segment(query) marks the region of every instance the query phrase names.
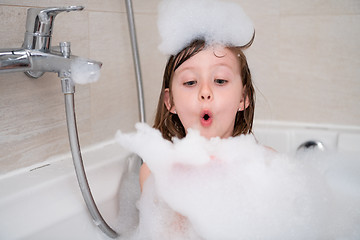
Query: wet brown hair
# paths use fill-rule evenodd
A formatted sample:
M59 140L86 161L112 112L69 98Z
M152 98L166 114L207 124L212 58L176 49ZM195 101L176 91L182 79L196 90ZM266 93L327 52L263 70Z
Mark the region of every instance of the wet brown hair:
M201 39L196 39L187 46L176 55L171 55L168 60L164 71L163 82L156 113L154 125L153 128L160 130L164 138L171 141L172 137L182 138L186 136L186 132L177 114L171 113L167 108L164 102L164 97L165 89L169 88L169 93L172 106L173 104L171 86L174 73L179 66L187 60L201 51L206 48L206 42ZM238 111L236 115L234 127L232 136L237 136L241 134L247 134L252 133L252 128L255 105L255 93L252 81L250 70L247 63L247 59L242 51L247 48L252 44L255 35L254 33L252 40L244 46L238 47L230 46L226 46L234 55L238 57L240 66L240 71L243 87L244 85L244 100L247 96L249 100L249 105L245 110L245 100L244 103L243 111Z

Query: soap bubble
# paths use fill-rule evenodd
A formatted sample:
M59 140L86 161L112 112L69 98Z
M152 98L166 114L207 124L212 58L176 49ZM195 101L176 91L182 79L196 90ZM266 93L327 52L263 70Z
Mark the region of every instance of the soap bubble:
M71 62L71 77L74 82L78 84L86 84L98 81L100 77L100 66L97 64L89 61L89 60L81 58L77 58Z

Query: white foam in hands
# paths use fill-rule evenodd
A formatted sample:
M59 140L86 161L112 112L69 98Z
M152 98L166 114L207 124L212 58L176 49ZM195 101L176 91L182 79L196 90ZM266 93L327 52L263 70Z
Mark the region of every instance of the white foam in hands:
M244 12L240 5L235 3L216 0L163 0L159 6L158 28L161 38L161 43L159 46L160 51L166 54L172 55L176 54L183 48L193 40L197 38L203 38L209 44L216 43L225 45L242 46L250 42L254 33L254 28L252 22Z
M360 192L358 172L360 164L348 166L354 178L352 183L339 176L342 182L333 177L346 160L338 162L316 156L299 160L272 152L257 144L252 136L241 136L225 139L216 138L208 139L200 136L199 132L190 130L184 139L174 139L174 144L163 139L160 132L144 124L136 124L137 132L129 134L117 133L116 138L121 145L138 154L145 161L153 174L145 183L142 196L139 203L140 223L138 234L134 239L205 239L209 240L228 239L360 239ZM349 184L353 184L351 190L345 190ZM341 176L350 176L347 171ZM181 215L187 218L182 220Z

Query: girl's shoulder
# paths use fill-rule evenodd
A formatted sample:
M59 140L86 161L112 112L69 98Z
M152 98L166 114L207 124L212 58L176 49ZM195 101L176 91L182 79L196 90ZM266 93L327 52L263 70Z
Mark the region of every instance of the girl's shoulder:
M278 153L278 151L277 151L273 148L269 146L266 146L264 145L265 148L270 151L276 153Z
M151 173L151 172L146 163L143 163L140 168L139 179L141 190L142 192L143 186L144 183Z

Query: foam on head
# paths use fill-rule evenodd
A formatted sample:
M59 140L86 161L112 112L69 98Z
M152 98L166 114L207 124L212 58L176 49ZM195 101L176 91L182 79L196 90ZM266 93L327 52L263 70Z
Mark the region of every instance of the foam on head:
M252 23L239 4L215 0L163 0L159 6L158 28L161 38L161 43L158 47L162 53L170 55L175 55L194 39L204 39L208 45L215 43L224 45L239 46L244 46L250 42L254 33L254 28Z

